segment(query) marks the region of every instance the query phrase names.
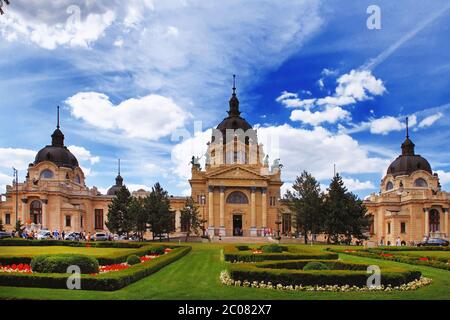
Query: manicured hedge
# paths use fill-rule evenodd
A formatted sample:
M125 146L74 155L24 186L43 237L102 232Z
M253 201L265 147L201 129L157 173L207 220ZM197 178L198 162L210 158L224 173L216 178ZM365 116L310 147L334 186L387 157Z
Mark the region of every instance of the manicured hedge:
M179 259L188 253L192 247L184 246L175 248L169 253L164 255L137 265L132 266L127 269L120 271L101 274L93 276L91 275L81 275L81 290L88 290L113 291L123 288L128 285L152 274L158 271L169 264ZM67 288L67 284L68 274L48 274L4 273L0 273L0 286L7 286L29 287L58 288L63 289Z
M416 265L432 267L446 270L450 270L450 265L437 259L432 261L433 257L428 261L422 261L417 257L402 255L401 254L395 255L395 253L392 253L392 256L385 256L381 255L383 251L367 251L362 250L355 252L348 252L336 251L348 254L362 257L371 258L392 261L409 264Z
M446 246L423 246L419 247L403 246L379 246L381 247L372 248L369 250L380 251L450 251L450 247Z
M280 284L285 286L290 285L312 286L317 285L321 286L326 285L337 285L341 286L346 285L362 287L367 285L367 280L370 275L364 270L317 270L309 271L285 269L278 269L268 268L266 264L255 263L251 264L243 263L237 263L228 265L228 270L233 280L247 281L270 282L275 285ZM421 271L411 271L401 268L391 267L389 268L382 268L381 273L381 285L387 285L398 286L421 278ZM278 263L284 263L284 261L279 261Z
M126 262L127 257L130 255L130 252L124 253L119 252L115 252L101 257L96 257L100 265L105 265L116 264ZM152 245L141 245L132 253L140 257L141 256L152 254L156 254L160 255L164 253L165 246L150 244ZM4 265L19 264L21 263L30 264L33 257L3 256L0 256L0 265ZM30 243L33 241L25 241ZM127 248L126 246L122 248ZM1 248L0 253L1 255Z
M31 265L33 272L46 273L67 273L68 267L75 265L79 267L82 274L87 274L98 273L99 269L99 264L97 260L93 257L88 256L79 254L56 254L51 255L40 255L33 258L31 262Z
M88 242L82 241L54 240L29 240L18 238L14 238L10 239L4 239L0 240L0 246L63 246L82 247L86 247L87 244L92 247L105 248L139 248L148 244L149 243L136 243L126 242L104 241L92 241Z
M338 254L334 253L318 251L319 250L306 250L303 248L299 248L291 246L284 246L289 251L285 251L280 253L265 253L253 254L252 250L240 250L237 246L232 245L224 247L224 257L225 261L234 262L258 262L268 260L288 260L311 259L318 259L329 260L338 259Z
M316 262L324 264L331 270L367 270L368 264L348 262L345 262L337 260L285 260L281 261L273 261L261 262L254 264L259 268L282 269L286 269L301 270L309 263L314 263Z

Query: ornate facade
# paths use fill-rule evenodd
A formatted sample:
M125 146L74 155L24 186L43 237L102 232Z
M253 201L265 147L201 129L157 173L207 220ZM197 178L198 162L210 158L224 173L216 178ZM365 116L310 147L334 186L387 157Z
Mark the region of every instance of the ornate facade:
M198 158L192 157L192 175L189 181L191 186L193 199L197 201L207 223L207 229L210 236L216 235L227 236L262 236L271 229L275 230L280 208L279 197L282 184L279 160L274 161L273 165L269 169L268 156L264 156L263 145L258 143L257 131L246 120L240 116L239 105L235 86L229 104L228 116L214 130L205 155L205 167L203 171L198 163Z
M408 127L406 137L401 147L403 153L396 158L388 168L387 173L381 182L381 190L379 194L372 194L364 202L368 210L368 214L372 215L373 221L371 231L371 239L384 244L395 244L398 238L408 244L421 241L425 236L432 237L449 238L449 219L450 193L441 190L438 175L432 171L430 164L426 159L415 153L415 146L409 137Z

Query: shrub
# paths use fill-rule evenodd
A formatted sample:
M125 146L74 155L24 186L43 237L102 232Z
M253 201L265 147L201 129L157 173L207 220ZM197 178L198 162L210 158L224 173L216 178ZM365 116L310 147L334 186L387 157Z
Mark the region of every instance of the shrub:
M261 247L261 250L265 253L280 253L284 251L285 251L286 247L280 246L276 244L271 244L269 245L265 245Z
M57 255L40 255L33 258L31 262L31 267L34 272L45 273L67 273L68 266L78 266L82 274L87 274L98 273L99 269L99 265L97 260L95 258L84 255L74 254L59 254Z
M153 259L137 265L133 266L121 271L107 273L96 275L81 275L81 288L84 290L94 290L111 291L120 289L128 285L152 274L158 271L167 265L179 259L188 253L192 247L177 247L172 252L157 259ZM67 289L66 282L68 278L68 274L43 274L33 273L29 274L21 273L0 273L0 286L36 287L47 288L56 288Z
M129 257L128 255L127 261L126 259L127 264L132 265L139 264L141 262L139 257L136 255L130 255Z
M309 271L301 270L276 269L266 268L258 264L235 263L228 266L228 270L232 279L235 280L254 282L252 281L259 281L270 282L275 285L280 284L285 286L292 285L312 286L317 285L321 286L326 285L337 285L341 286L345 285L362 287L367 285L367 279L370 274L367 274L365 270L313 270ZM421 271L412 271L396 267L382 268L381 285L399 286L403 284L408 283L414 280L420 279L421 275Z
M312 262L308 262L303 268L304 271L313 270L327 270L331 269L325 264L317 261L310 261Z
M237 244L236 249L240 251L245 251L250 250L250 247L246 245L238 245Z
M83 242L63 240L30 240L19 238L13 238L9 239L0 239L0 246L61 246L82 247L86 247L87 243L90 247L109 248L140 248L146 245L143 243L115 242L106 241L102 242Z

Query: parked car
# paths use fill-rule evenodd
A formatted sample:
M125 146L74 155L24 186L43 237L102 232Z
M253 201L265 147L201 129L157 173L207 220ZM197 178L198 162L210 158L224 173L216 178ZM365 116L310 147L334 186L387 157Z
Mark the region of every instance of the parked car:
M82 238L81 237L80 233L76 232L68 232L70 233L66 234L64 239L67 240L74 241L78 241Z
M11 238L13 237L12 233L6 232L1 231L0 234L0 239Z
M37 233L36 238L39 240L43 240L52 239L52 236L50 231L46 230L41 230Z
M447 246L449 245L449 241L439 238L428 238L430 239L426 239L419 243L418 242L418 246Z
M109 240L109 237L104 233L95 233L94 237L93 238L94 241L105 241Z

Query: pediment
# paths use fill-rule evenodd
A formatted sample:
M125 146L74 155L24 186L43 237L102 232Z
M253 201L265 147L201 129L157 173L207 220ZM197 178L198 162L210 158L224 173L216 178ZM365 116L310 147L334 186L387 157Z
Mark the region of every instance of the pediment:
M254 180L267 180L267 177L263 176L258 173L254 171L241 166L234 166L236 167L224 168L225 169L215 171L209 174L207 174L207 178L212 179L231 179Z

